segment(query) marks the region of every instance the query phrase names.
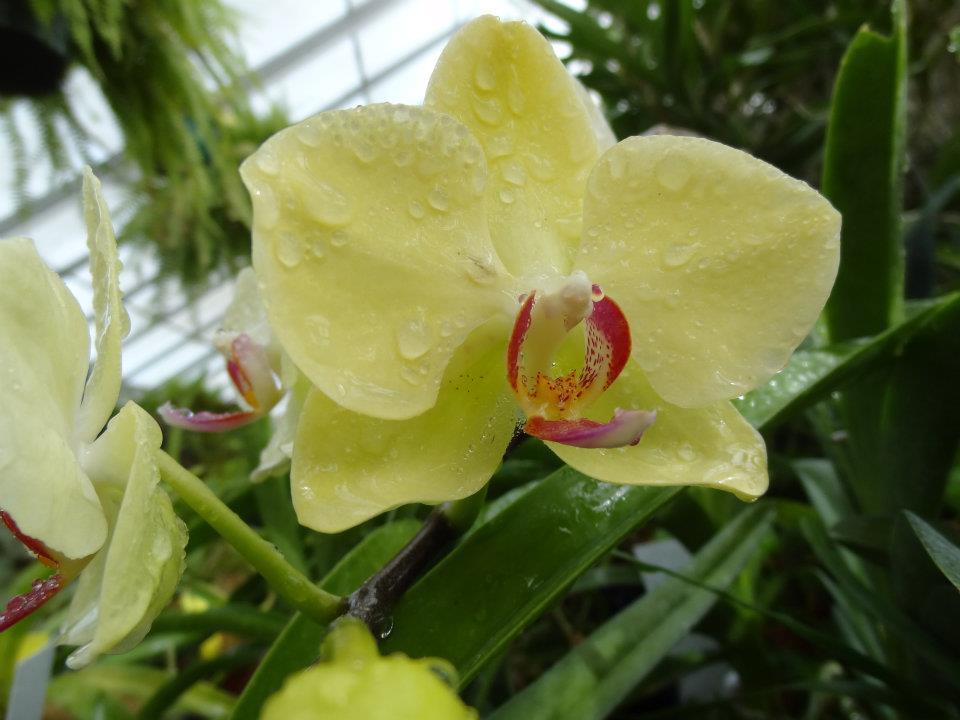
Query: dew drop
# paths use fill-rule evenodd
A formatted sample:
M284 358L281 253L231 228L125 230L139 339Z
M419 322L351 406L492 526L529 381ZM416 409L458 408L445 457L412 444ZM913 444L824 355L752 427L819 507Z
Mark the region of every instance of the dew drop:
M658 162L655 169L655 176L660 185L669 191L678 192L686 186L691 176L691 166L687 159L676 153L672 153L667 155Z
M346 232L342 230L336 230L331 236L330 242L332 246L338 248L342 247L347 244L348 240L348 236Z
M518 80L515 77L508 87L506 95L507 99L507 104L513 114L517 115L521 115L525 107L525 97Z
M683 462L691 462L696 459L697 453L690 443L685 442L677 448L677 455Z
M413 218L418 220L423 218L425 214L425 210L421 202L417 200L411 200L408 206L408 212Z
M363 139L356 139L352 148L355 156L363 163L371 163L376 157L376 151L372 144Z
M275 176L279 174L281 168L279 158L271 151L264 148L257 154L257 167L264 173L271 176Z
M501 171L503 178L506 182L516 186L523 186L526 181L526 173L520 164L511 160L502 165Z
M449 201L445 191L439 188L434 188L428 195L427 200L431 207L440 212L446 212L449 208Z
M500 124L503 118L503 109L499 100L495 97L483 98L485 97L475 96L473 102L473 109L476 116L481 122L494 126Z
M265 229L273 228L279 220L279 205L272 189L266 185L258 184L253 187L252 190L255 202L255 211L258 223Z
M669 267L679 267L687 263L693 256L698 246L698 243L673 243L666 248L663 252L662 259L664 264Z
M531 175L539 181L548 181L553 180L556 176L556 170L553 162L549 159L536 154L530 153L525 157L527 167Z
M496 74L491 64L485 61L481 61L476 65L474 73L474 81L477 88L487 91L495 89L496 85Z
M414 360L421 357L429 351L433 345L433 338L431 330L424 319L418 318L404 323L398 328L396 337L398 349L402 358L409 360Z
M312 148L317 148L322 145L323 135L323 129L316 124L312 123L305 123L298 128L296 137L302 144Z
M350 201L344 194L330 184L318 182L312 190L306 209L311 217L322 224L330 226L345 225L352 217L352 210Z
M304 245L301 239L292 233L285 230L279 234L276 244L276 255L281 264L289 268L296 267L302 259L304 254Z
M502 203L507 204L512 204L515 200L515 193L509 189L505 188L500 190L499 194L499 198Z

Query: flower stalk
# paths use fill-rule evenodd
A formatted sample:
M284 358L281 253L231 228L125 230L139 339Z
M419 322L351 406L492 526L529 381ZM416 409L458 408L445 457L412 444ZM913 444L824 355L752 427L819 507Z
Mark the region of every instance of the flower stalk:
M463 500L447 502L436 508L428 517L421 528L405 547L348 598L348 613L364 621L373 632L384 638L391 628L390 612L402 595L436 562L441 558L454 542L472 527L480 513L487 495L487 485L479 491Z
M299 611L320 623L328 623L343 613L347 608L345 598L324 591L290 564L271 543L267 542L216 496L201 479L182 466L163 450L157 452L156 458L162 477L183 500L246 559L264 578L273 590Z

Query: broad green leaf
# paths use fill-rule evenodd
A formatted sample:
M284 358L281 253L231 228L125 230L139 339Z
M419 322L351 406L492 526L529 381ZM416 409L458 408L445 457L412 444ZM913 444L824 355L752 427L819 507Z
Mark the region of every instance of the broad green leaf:
M306 667L316 660L327 628L298 613L290 621L270 649L239 698L231 717L235 720L255 719L259 717L262 705L270 695L279 690L287 676ZM353 591L384 564L411 539L420 526L416 520L402 520L380 527L371 533L333 568L320 584L325 590L344 595Z
M491 715L489 720L586 720L606 717L670 650L686 635L717 601L717 594L677 578L670 578L611 619L570 652L535 682ZM721 588L730 584L755 552L770 529L770 507L758 505L745 509L703 548L697 553L683 573L698 582Z
M900 222L906 115L906 12L903 0L893 1L893 34L888 37L862 27L853 39L841 63L834 89L826 142L822 191L843 216L840 270L825 314L833 342L880 333L902 314L903 260Z
M960 310L960 294L954 293L926 306L905 320L865 341L846 343L829 348L796 352L784 369L764 385L748 393L735 403L738 409L755 427L768 429L822 400L845 383L897 357L910 342L921 333L941 325L944 319Z
M933 561L949 581L960 590L960 545L940 530L915 514L908 511L904 513L913 530Z
M863 513L887 516L904 508L926 516L936 516L941 506L946 479L955 460L960 434L960 382L957 378L957 358L960 354L960 304L956 295L951 295L922 313L926 318L907 343L903 343L885 362L864 372L846 387L840 408L854 469L850 477Z
M680 491L676 488L649 488L611 485L593 480L569 468L558 470L477 529L409 590L395 609L393 631L384 644L383 653L400 651L412 657L444 657L455 665L462 686L561 595L591 565Z
M844 561L839 550L830 540L821 523L813 518L809 518L802 523L804 535L819 560L829 573L822 577L824 584L849 620L858 624L869 633L895 634L902 643L924 657L942 673L942 678L956 685L960 684L960 663L948 647L893 603L888 596L877 592L853 572Z

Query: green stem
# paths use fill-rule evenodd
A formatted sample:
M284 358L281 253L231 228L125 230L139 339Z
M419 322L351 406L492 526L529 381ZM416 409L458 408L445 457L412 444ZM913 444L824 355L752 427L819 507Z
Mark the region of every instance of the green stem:
M209 489L203 481L161 450L156 457L162 477L185 502L244 557L264 578L275 592L298 610L319 623L327 624L346 610L345 599L322 590L284 559L274 546L261 537Z

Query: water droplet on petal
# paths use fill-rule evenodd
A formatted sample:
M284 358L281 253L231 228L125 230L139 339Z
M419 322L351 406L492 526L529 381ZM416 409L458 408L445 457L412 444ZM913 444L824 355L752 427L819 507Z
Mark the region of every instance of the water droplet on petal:
M317 182L312 188L305 208L309 215L323 225L334 226L346 224L352 218L352 209L350 201L346 196L333 186L323 182Z
M281 264L289 268L293 268L299 264L303 257L305 248L302 240L291 232L285 231L279 234L276 244L276 255Z
M696 451L690 443L686 442L677 447L677 455L683 462L691 462L696 459L697 455Z
M473 102L473 108L475 116L482 122L494 126L500 124L503 118L503 109L499 100L495 97L485 97L475 96Z
M499 200L505 204L512 204L515 200L515 194L512 190L504 188L500 190L499 195Z
M342 247L347 244L348 240L348 236L346 232L342 230L336 230L331 236L330 242L332 246L338 248Z
M691 167L689 161L684 157L675 153L667 155L658 162L655 169L655 176L660 185L669 191L678 192L686 186L691 176Z
M428 194L427 200L431 207L440 212L446 212L449 208L449 201L445 191L439 188L436 188Z
M501 168L501 172L504 180L508 183L518 186L523 186L526 181L526 173L521 165L515 161L511 160L503 163Z
M699 245L698 243L673 243L666 248L663 252L662 258L665 265L669 267L678 267L687 263L693 256Z
M408 211L411 216L415 219L422 219L425 214L425 210L421 202L415 200L411 200L408 206Z
M474 81L477 87L482 90L489 91L495 89L496 85L496 74L491 64L485 61L481 61L475 66L474 77Z
M429 351L433 345L433 333L423 318L418 318L404 323L398 328L396 337L399 352L402 357L408 360L413 360L421 357Z

